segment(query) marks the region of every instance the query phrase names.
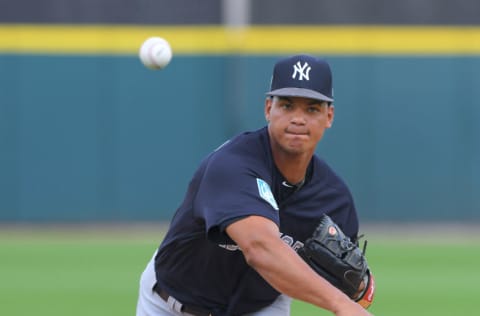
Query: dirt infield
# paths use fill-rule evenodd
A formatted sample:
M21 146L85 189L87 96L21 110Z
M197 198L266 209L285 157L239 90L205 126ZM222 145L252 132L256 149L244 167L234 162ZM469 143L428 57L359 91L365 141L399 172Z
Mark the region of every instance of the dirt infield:
M48 240L53 240L64 241L80 239L85 240L93 240L97 239L108 240L122 240L135 242L142 241L149 242L147 241L155 242L162 239L168 227L168 222L157 222L155 223L34 223L0 223L0 240L16 239L18 240L23 238L27 240L33 237Z
M409 240L418 240L443 242L454 241L458 240L463 242L468 241L476 242L480 241L480 222L467 223L459 222L454 223L438 222L427 222L429 223L417 222L394 223L388 222L377 222L375 223L366 223L361 225L360 230L366 237L370 236L376 239L382 239Z
M160 221L145 223L141 222L131 223L44 223L40 224L22 223L0 223L0 239L6 239L13 238L17 239L22 237L29 238L35 236L48 239L64 239L81 237L87 239L106 238L136 241L142 240L154 242L162 238L168 227L169 223ZM445 242L459 240L476 242L480 241L480 222L467 223L459 222L455 223L435 222L431 223L413 222L367 222L360 225L360 234L364 234L367 240L377 240L392 239L409 241L410 240L419 240Z

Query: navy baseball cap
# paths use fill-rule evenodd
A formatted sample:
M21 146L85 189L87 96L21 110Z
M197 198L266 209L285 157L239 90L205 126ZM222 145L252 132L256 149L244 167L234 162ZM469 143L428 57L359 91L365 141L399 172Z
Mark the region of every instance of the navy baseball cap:
M274 67L270 91L266 93L268 96L299 97L303 97L332 102L333 100L332 73L329 65L325 60L308 55L296 55L279 60Z

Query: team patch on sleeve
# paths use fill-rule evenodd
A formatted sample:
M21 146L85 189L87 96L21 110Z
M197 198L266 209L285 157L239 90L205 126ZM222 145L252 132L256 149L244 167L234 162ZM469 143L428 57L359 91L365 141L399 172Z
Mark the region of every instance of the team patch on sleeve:
M264 180L257 178L257 184L259 192L259 195L272 206L275 210L279 209L272 192L270 187Z

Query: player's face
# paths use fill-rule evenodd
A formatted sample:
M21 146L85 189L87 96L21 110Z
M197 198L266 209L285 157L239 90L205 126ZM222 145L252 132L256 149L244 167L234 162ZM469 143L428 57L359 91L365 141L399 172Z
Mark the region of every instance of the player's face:
M266 99L265 110L266 119L269 123L269 131L274 149L277 148L289 154L312 154L315 150L317 143L321 140L326 129L331 127L333 121L334 113L333 105L328 106L328 102L300 97L275 97Z

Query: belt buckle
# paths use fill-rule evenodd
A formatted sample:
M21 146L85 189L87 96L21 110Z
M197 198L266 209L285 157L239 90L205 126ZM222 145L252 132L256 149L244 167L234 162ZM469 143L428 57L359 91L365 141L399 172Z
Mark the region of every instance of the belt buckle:
M153 289L167 304L171 309L180 313L185 314L196 316L212 316L214 315L210 312L203 311L199 311L195 312L191 307L185 305L174 297L158 286L158 283L156 283L153 288Z

